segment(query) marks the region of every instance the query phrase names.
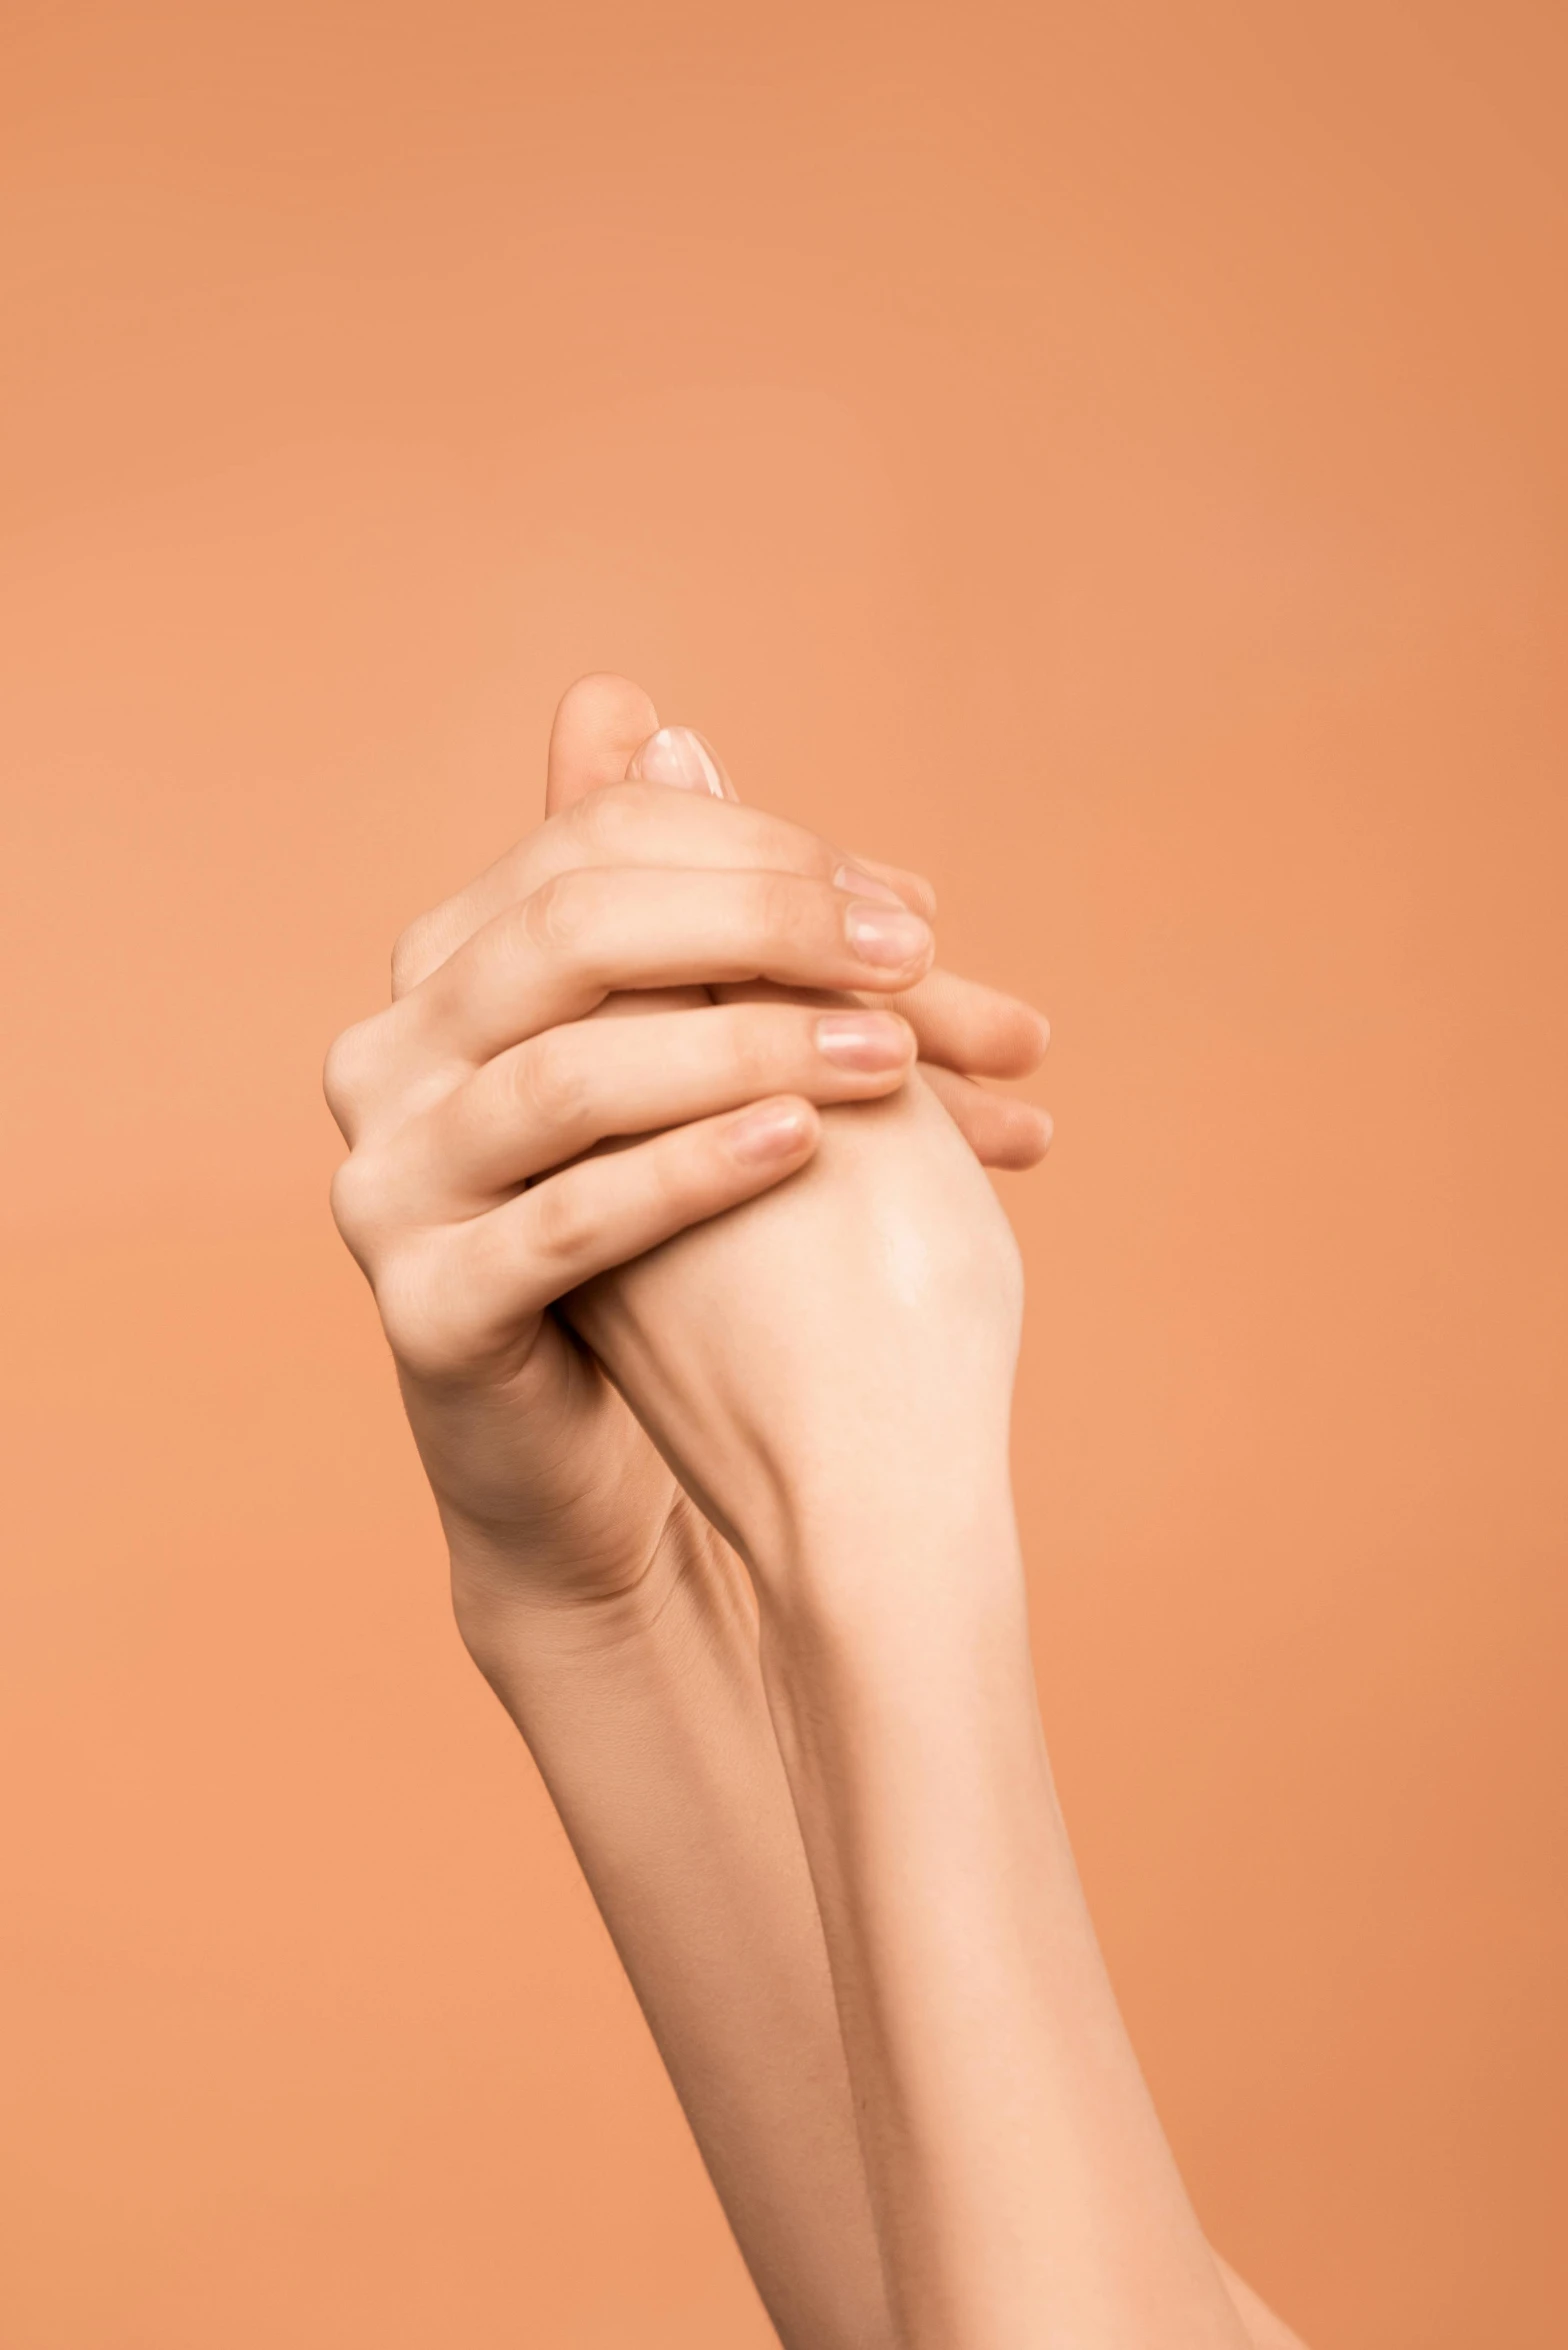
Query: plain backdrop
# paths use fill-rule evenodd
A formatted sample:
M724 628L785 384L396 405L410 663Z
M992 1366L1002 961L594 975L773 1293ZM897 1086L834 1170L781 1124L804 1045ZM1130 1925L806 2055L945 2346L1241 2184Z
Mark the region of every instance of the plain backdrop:
M1031 1280L1016 1446L1049 1734L1108 1957L1163 2114L1213 2239L1322 2350L1457 2350L1568 2333L1565 1731L1565 488L1565 18L1548 6L1202 0L820 6L9 0L0 21L0 749L3 753L3 2006L0 2340L18 2350L759 2350L769 2337L633 2003L527 1760L450 1628L438 1540L364 1287L329 1226L322 1048L381 997L394 932L536 821L553 700L585 668L620 667L715 740L747 796L936 878L945 956L1051 1011L1052 1160L1006 1188Z

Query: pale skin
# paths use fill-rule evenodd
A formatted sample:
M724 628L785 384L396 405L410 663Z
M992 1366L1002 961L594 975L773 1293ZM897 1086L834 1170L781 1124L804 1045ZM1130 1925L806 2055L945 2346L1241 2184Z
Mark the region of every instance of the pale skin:
M927 886L718 795L701 757L626 680L584 679L563 701L551 742L546 823L398 942L392 1007L337 1040L327 1090L351 1148L334 1193L340 1225L372 1281L449 1542L459 1627L537 1758L634 1985L775 2329L791 2350L1288 2350L1296 2338L1209 2251L1146 2094L1099 1956L1056 1805L1033 1687L1006 1447L1022 1283L1009 1228L979 1164L1029 1166L1049 1139L1041 1114L974 1082L1032 1068L1046 1037L1028 1008L933 970Z

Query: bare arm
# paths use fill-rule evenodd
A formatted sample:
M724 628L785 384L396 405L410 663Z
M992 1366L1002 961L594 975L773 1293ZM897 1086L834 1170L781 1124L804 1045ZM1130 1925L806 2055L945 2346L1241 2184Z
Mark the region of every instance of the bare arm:
M820 1915L764 1689L754 1602L740 1563L689 1510L680 1507L646 1581L607 1607L529 1608L456 1562L459 1615L470 1647L533 1751L645 2013L750 2271L786 2350L892 2350L903 2340L888 2308ZM1301 2350L1297 2340L1222 2263L1219 2267L1253 2350ZM1061 1846L1052 1866L1071 1868ZM953 1915L974 1919L962 1898Z
M1105 2350L1237 2350L1248 2335L1189 2202L1127 2040L1096 1943L1054 1793L1031 1683L1019 1564L1005 1492L964 1490L962 1478L906 1516L807 1536L770 1563L763 1578L767 1682L826 1929L872 2198L901 2340L913 2350L1013 2350L1016 2345L1088 2345Z
M827 1120L818 1158L787 1188L588 1289L572 1312L702 1506L736 1541L758 1588L764 1681L821 1915L896 2341L908 2350L1005 2350L1070 2343L1080 2350L1243 2350L1250 2336L1193 2212L1143 2084L1100 1959L1054 1796L1034 1693L1005 1455L1018 1300L1016 1253L990 1190L932 1097L913 1084L891 1100Z
M851 2084L812 1886L766 1699L752 1598L736 1557L679 1499L667 1469L598 1370L540 1310L551 1296L770 1184L810 1155L817 1131L802 1103L783 1159L732 1165L722 1119L680 1130L680 1120L806 1079L820 1100L884 1091L897 1075L809 1077L799 1013L693 1026L710 1058L632 1054L611 1034L551 1055L550 1117L505 1071L527 1076L528 990L570 1020L569 998L612 968L645 985L627 953L629 897L599 898L608 954L579 919L565 936L522 926L501 962L462 950L507 925L539 880L589 861L681 866L660 906L688 906L684 970L697 976L702 928L691 867L762 864L792 875L833 872L832 852L737 809L710 838L707 824L666 827L647 800L616 802L614 826L538 838L412 931L399 950L401 1004L334 1054L333 1099L356 1147L339 1210L376 1287L452 1542L455 1592L469 1642L533 1746L660 2043L744 2252L788 2344L893 2343L856 2132ZM662 1249L631 1268L630 1299L654 1268L654 1324L665 1331L735 1337L738 1267L730 1249L745 1220L722 1217L707 1274ZM1036 1032L1022 1009L948 983L927 1008L905 994L922 1045L953 1068L1003 1069ZM1034 1156L1028 1119L959 1086L954 1108L988 1157ZM569 1160L592 1135L665 1127L679 1131L552 1180L519 1202L517 1176ZM742 950L804 979L799 946L768 926L800 909L796 885L784 896L738 893L767 935ZM806 953L828 985L843 985L841 953L827 932ZM818 1250L794 1299L833 1293L834 1267ZM585 1315L614 1303L614 1277L578 1297ZM687 1282L673 1318L656 1282L671 1270ZM789 1670L772 1693L789 1744ZM561 946L564 989L534 949ZM720 962L733 962L737 932L725 917ZM818 1817L813 1863L832 1885Z
M931 933L905 906L930 899L913 877L859 867L842 848L713 796L646 785L557 800L557 812L469 887L411 924L393 952L393 1004L339 1037L327 1060L327 1095L351 1149L333 1184L339 1225L371 1281L452 1551L454 1596L474 1649L528 1734L656 2030L747 2258L793 2343L881 2341L877 2268L819 1926L759 1677L753 1597L740 1563L701 1521L602 1369L551 1308L581 1282L778 1182L812 1154L819 1104L871 1097L899 1085L917 1047L948 1067L977 1149L1012 1164L1039 1154L1038 1114L982 1096L963 1073L1006 1070L1038 1052L1036 1016L989 990L928 974ZM567 695L550 748L552 786L609 784L656 722L644 698L622 681L595 680ZM701 982L768 976L814 991L805 999L715 1005ZM643 1020L588 1018L621 988L636 988Z
M470 1648L530 1746L633 1985L759 2293L787 2350L891 2350L896 2339L888 2316L821 1927L761 1680L751 1588L736 1559L683 1503L644 1582L605 1607L537 1610L485 1597L455 1560L459 1620Z

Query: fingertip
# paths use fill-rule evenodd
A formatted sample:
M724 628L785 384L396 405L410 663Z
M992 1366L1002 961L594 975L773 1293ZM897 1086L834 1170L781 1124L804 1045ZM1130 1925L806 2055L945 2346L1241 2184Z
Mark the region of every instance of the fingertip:
M1025 1172L1038 1165L1048 1153L1054 1133L1054 1122L1048 1112L1032 1104L1009 1103L1007 1116L999 1122L988 1142L985 1154L986 1163L1000 1171Z
M619 672L587 672L576 678L565 690L557 707L556 721L614 726L623 732L633 726L642 726L651 714L657 722L653 704L645 689Z
M1046 1058L1051 1038L1050 1024L1044 1016L1022 1001L1009 998L998 1021L992 1049L985 1062L985 1074L1006 1078L1023 1078L1036 1072Z
M1051 1042L1051 1025L1046 1016L1028 1006L1023 1006L1030 1032L1026 1049L1029 1055L1028 1073L1031 1073L1043 1063Z
M930 921L937 911L937 896L932 884L920 874L887 862L866 858L856 858L844 869L875 877L904 904Z
M562 696L552 726L547 763L546 813L557 813L600 787L623 779L629 757L659 726L656 708L647 693L632 680L612 673L591 673L577 679Z
M782 1172L793 1164L803 1163L815 1149L820 1133L820 1120L814 1106L802 1097L784 1096L751 1106L729 1122L723 1137L730 1156L737 1164L753 1172L769 1169Z

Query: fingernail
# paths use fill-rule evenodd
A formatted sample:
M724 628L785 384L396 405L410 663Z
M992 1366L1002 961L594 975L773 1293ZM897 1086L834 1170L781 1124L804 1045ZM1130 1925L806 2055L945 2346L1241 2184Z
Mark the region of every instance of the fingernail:
M627 772L631 778L707 793L722 799L732 799L735 795L724 770L708 743L694 730L681 726L662 727L635 752Z
M846 910L845 929L848 942L860 959L870 964L890 967L913 963L925 955L932 945L932 932L922 918L903 908L855 901Z
M912 1040L907 1024L892 1015L870 1012L823 1015L815 1025L817 1047L825 1058L839 1067L865 1072L879 1072L900 1066L909 1059Z
M747 1113L729 1128L728 1142L732 1156L744 1165L757 1165L782 1160L797 1155L809 1132L808 1113L802 1105L794 1103L771 1103Z
M889 885L865 869L851 862L846 862L838 867L833 876L833 883L837 888L879 902L901 906L904 902L897 892Z

